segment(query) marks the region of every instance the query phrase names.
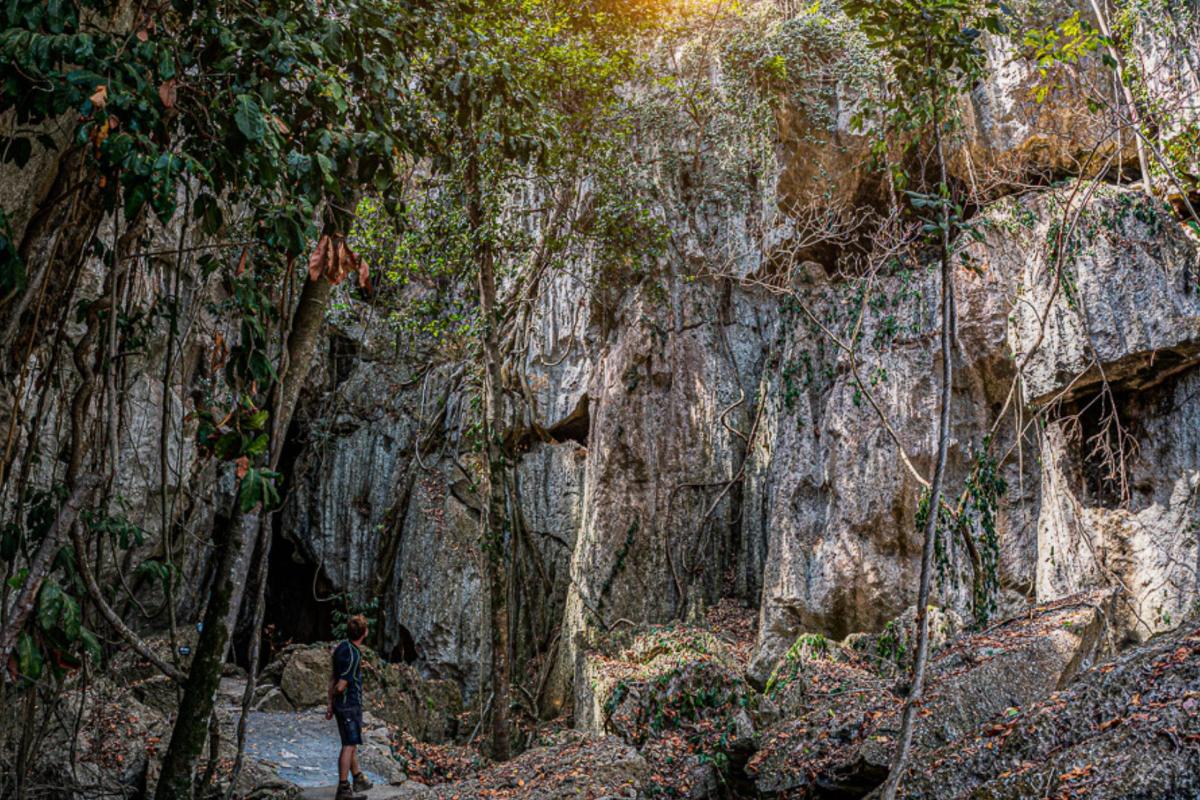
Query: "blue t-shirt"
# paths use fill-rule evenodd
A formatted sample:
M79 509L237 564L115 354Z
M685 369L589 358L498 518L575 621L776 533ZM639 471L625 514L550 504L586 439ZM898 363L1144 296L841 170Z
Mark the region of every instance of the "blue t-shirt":
M335 695L334 704L340 708L352 708L361 707L362 699L361 652L352 642L345 640L338 644L333 653L332 664L334 681L345 680L348 684L341 695Z

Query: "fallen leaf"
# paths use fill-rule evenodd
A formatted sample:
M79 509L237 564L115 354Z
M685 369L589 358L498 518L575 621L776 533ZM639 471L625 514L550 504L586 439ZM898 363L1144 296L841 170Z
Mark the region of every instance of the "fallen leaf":
M107 95L108 91L106 85L100 85L96 87L94 93L88 98L95 108L103 108L107 102Z

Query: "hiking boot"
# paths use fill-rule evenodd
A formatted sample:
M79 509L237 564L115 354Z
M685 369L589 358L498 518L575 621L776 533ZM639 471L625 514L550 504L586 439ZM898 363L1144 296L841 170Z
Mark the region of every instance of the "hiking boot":
M366 794L357 794L349 782L339 782L335 796L335 800L366 800Z
M353 776L353 790L357 792L365 792L371 789L374 785L365 774L361 772Z

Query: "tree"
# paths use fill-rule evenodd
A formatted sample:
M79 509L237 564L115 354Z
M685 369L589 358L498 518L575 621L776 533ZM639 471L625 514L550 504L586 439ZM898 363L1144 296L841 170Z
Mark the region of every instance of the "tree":
M161 226L190 225L212 239L236 234L232 260L201 257L204 271L228 268L229 309L240 322L240 334L224 360L223 382L202 402L199 445L237 474L238 508L233 525L217 536L216 577L159 785L159 796L188 797L239 601L242 576L256 538L265 561L260 512L278 501L275 465L333 283L358 265L343 240L356 201L365 190L387 194L407 161L423 154L424 135L410 95L411 58L442 29L440 5L407 0L382 2L287 0L254 5L179 1L151 10L97 0L65 4L21 1L0 9L4 81L0 82L0 113L12 113L18 127L0 143L5 158L23 167L36 143L49 148L58 144L39 130L64 115L72 125L54 192L35 213L22 242L0 241L0 303L11 305L3 346L26 342L25 362L53 318L44 311L57 286L74 286L87 252L98 251L107 272L105 295L84 308L90 331L75 348L78 378L67 485L75 490L43 538L53 556L57 533L71 528L76 558L90 601L129 643L149 652L105 599L88 564L89 542L75 521L85 460L101 461L110 485L100 506L109 506L117 453L113 359L119 356L117 288L129 279L129 251L153 216ZM297 260L316 250L296 309L286 306ZM104 374L108 420L90 418L92 385ZM0 463L0 477L12 465L20 408L12 417ZM54 230L78 212L90 215L61 238ZM88 433L101 432L106 451L90 450ZM5 642L24 616L6 617ZM111 239L99 235L101 217L112 220ZM27 673L36 653L26 646L21 671ZM24 594L36 591L41 575L32 575ZM52 338L56 355L66 315ZM36 442L31 441L22 463L29 465ZM33 565L48 570L52 559L41 558ZM166 673L179 677L171 665L157 661Z
M955 130L957 101L983 74L986 58L980 42L984 33L1000 34L1004 29L1000 3L965 0L886 0L879 2L848 0L844 10L857 21L873 46L887 55L891 72L886 98L882 103L884 135L897 132L913 140L925 132L932 133L937 182L932 193L906 192L914 208L922 217L930 241L936 248L941 280L940 329L941 388L937 454L927 496L922 500L923 547L917 601L918 638L910 689L904 705L896 753L881 795L886 800L893 799L906 769L914 720L922 696L928 653L928 606L951 430L950 414L954 333L955 329L953 243L962 232L970 233L963 202L948 174L947 140ZM902 187L907 185L907 175L899 173Z

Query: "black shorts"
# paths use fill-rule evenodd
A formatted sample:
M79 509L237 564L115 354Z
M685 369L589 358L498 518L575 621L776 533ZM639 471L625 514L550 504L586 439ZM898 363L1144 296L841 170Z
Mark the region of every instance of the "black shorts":
M335 707L334 714L337 724L342 746L362 745L362 710L361 706L352 707L340 708Z

